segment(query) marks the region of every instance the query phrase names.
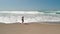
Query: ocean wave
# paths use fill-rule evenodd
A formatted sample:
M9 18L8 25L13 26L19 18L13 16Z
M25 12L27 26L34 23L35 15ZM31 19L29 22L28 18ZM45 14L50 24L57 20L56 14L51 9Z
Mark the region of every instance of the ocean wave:
M53 15L60 14L60 11L0 11L0 13L8 13L19 14L53 14L51 15L55 14Z
M60 18L56 17L49 16L41 15L24 15L24 23L35 22L59 22L60 20ZM21 17L23 16L20 15L18 16L0 16L0 22L7 23L13 23L20 22L21 24Z
M0 13L10 13L21 14L38 14L40 12L36 11L1 11Z
M44 12L46 15L46 13L49 14L60 14L60 11L41 11Z
M0 11L0 15L2 13L8 14L6 13L10 14L8 13L13 14L47 14L51 15L49 14L53 15L60 14L60 11Z
M0 22L7 23L13 23L20 22L21 24L21 17L24 16L24 19L25 23L34 22L60 22L60 16L58 15L54 12L50 13L52 12L49 13L48 11L47 13L45 12L33 11L3 11L1 12L0 13ZM59 11L58 10L58 12L59 12Z

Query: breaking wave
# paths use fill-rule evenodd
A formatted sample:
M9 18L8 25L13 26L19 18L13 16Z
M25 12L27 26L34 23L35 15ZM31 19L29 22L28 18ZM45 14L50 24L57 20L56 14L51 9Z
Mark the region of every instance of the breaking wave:
M0 14L0 22L5 23L13 23L20 22L21 24L21 17L24 16L24 23L37 22L60 22L60 15L59 17L60 13L59 14L60 11L1 11Z

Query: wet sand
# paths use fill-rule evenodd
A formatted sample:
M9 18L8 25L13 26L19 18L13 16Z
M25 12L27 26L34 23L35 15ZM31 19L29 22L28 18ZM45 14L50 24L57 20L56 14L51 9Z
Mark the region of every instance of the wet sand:
M16 23L14 24L0 24L0 34L60 34L60 25L55 25L43 24L35 23L23 24Z

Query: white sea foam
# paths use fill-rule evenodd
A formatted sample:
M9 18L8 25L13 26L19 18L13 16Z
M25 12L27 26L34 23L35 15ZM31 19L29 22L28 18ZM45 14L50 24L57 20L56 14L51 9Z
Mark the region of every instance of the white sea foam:
M1 11L0 13L10 13L21 14L38 14L40 12L36 11Z
M60 22L60 17L59 17L55 15L54 16L50 15L52 13L49 14L48 12L49 15L45 15L45 13L36 11L2 11L1 13L0 11L1 16L0 14L0 22L7 23L13 23L20 22L21 24L21 17L24 16L24 23L35 22ZM5 13L5 14L4 15L4 13ZM8 13L8 14L7 15L7 13ZM2 16L2 14L3 14L3 15Z

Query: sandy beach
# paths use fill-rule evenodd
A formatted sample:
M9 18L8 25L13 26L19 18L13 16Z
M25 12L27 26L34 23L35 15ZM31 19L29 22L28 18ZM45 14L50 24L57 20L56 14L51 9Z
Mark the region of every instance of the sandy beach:
M0 24L0 34L60 34L60 25L55 25L43 24L35 23L23 24L16 23L14 24Z

